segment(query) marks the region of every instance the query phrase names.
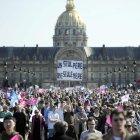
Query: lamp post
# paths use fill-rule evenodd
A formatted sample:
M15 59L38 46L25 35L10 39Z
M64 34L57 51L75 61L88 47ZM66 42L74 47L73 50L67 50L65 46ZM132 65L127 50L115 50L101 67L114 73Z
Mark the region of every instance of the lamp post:
M30 72L29 68L27 72L28 74L28 83L30 83Z
M21 71L22 73L22 68L20 66L19 70L20 76L20 83L22 79Z
M134 72L134 82L136 79L136 62L135 59L133 63L134 70L133 74Z
M107 72L107 85L109 81L108 82L108 78L109 72Z
M14 74L13 84L13 86L16 80L16 74L15 73L17 69L17 66L15 65L13 66Z
M114 84L113 82L114 85L112 86L116 87L116 71L115 68L113 72L114 74Z
M5 60L3 65L4 67L4 79L8 78L6 77L8 73L7 70L7 62Z
M126 76L127 66L124 66L125 78L125 87L126 85Z
M121 85L121 68L118 69L119 77L119 85Z
M110 84L112 85L112 72L110 72L110 81L111 83Z
M35 72L32 73L33 79L33 84L37 83L35 81Z
M8 79L7 75L8 75L7 69L5 72L5 77L6 81Z

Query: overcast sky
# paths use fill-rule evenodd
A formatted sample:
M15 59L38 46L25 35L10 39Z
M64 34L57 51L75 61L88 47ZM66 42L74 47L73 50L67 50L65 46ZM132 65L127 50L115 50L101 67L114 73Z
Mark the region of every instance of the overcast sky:
M53 44L52 37L54 33L54 29L58 16L65 10L66 0L0 0L0 46L25 46L23 45L30 46L35 46L37 43L40 46L52 46ZM75 0L76 9L86 23L88 39L88 46L94 46L92 47L101 46L104 44L107 46L136 46L140 45L140 0Z

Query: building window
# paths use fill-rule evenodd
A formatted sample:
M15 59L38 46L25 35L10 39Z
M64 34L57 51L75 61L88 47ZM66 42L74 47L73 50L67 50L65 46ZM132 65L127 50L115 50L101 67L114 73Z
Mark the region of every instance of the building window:
M65 46L66 45L69 43L65 42Z
M60 36L61 34L61 30L59 28L58 33Z
M76 31L77 30L73 29L73 35L76 35Z
M60 43L58 41L57 46L60 46Z
M73 42L73 46L76 46L76 42Z

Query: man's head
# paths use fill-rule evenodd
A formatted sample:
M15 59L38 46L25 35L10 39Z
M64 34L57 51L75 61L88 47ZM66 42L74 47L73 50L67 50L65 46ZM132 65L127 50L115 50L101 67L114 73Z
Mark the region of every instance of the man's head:
M95 129L96 124L95 123L95 119L93 117L89 117L88 121L87 122L88 127L89 131L94 131Z
M94 111L95 113L99 113L99 108L96 106Z
M62 109L63 108L65 104L64 100L63 102L62 100L60 105Z
M67 112L71 112L72 110L71 106L69 106L71 105L67 106Z
M125 128L126 120L125 122L126 117L125 119L125 113L123 111L115 110L113 111L112 112L110 118L111 118L112 126L113 129L119 131L119 130L123 130Z
M48 108L49 107L49 103L47 101L45 104L45 108Z
M19 106L17 106L16 110L18 111L16 112L21 112L21 107Z
M57 106L55 105L52 106L52 111L55 112L57 108Z
M8 109L8 106L4 105L6 106L3 106L3 110L4 112L8 111L9 107Z
M130 119L127 119L126 121L126 125L125 126L128 132L132 133L133 129L133 127L132 123Z
M65 134L68 129L68 125L67 122L63 121L58 121L54 126L54 128L55 132L61 134Z
M5 130L7 131L5 132L13 132L16 124L16 119L15 118L11 116L8 116L4 118L4 122L3 122Z
M132 122L132 124L135 120L135 111L131 110L127 112L127 118L129 118Z
M39 111L37 110L34 111L34 112L37 117L39 115Z
M84 108L85 107L81 106L80 105L79 110L82 114L84 112Z

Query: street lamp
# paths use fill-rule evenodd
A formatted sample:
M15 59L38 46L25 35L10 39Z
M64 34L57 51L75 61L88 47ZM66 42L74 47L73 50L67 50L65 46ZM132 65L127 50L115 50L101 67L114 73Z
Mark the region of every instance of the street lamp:
M4 61L4 68L7 68L7 63L8 62Z
M119 77L119 83L121 86L121 68L118 69Z
M110 76L110 81L111 83L109 84L112 84L112 72L109 72Z
M20 77L20 83L22 79L22 78L21 74L22 70L21 66L19 69Z
M124 66L125 78L125 87L126 85L126 76L127 66Z
M6 69L5 74L5 78L7 81L7 77L8 73Z
M27 72L28 76L28 81L30 84L30 72L29 68Z
M114 69L113 73L114 77L113 75L114 79L114 81L113 86L116 87L116 72L118 72Z
M30 73L32 74L32 83L35 84L35 72Z
M136 79L136 72L135 74L136 70L136 61L134 60L133 64L134 70L133 74L134 72L134 82Z
M5 60L3 65L4 67L4 77L6 80L7 76L7 72L8 74L7 69L7 62Z
M17 66L14 65L13 68L14 72L15 71L17 70Z

